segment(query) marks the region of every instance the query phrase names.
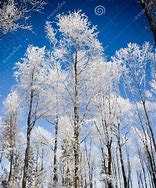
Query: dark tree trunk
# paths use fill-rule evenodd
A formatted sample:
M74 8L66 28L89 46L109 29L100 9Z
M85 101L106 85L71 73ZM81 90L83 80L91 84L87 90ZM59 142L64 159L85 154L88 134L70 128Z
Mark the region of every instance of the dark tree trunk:
M121 145L118 140L119 152L120 160L122 172L124 183L124 188L128 188L129 186L128 187L127 177L126 176L124 163L123 158L122 152Z
M31 131L28 131L27 136L27 144L25 152L24 167L23 173L22 188L26 188L26 185L27 181L26 183L28 172L29 161L30 147L30 133L29 132Z
M124 183L124 188L129 188L128 179L126 176L125 167L123 159L122 147L120 135L121 135L120 128L120 124L118 124L118 128L117 139L118 146L120 161L121 165L122 175Z
M156 24L154 18L155 20L155 15L152 16L151 10L151 6L152 4L150 3L156 3L155 1L150 1L149 5L147 1L148 0L140 0L140 2L145 12L147 19L149 23L150 28L153 34L155 45L156 47ZM153 7L153 10L156 6L155 4Z
M152 139L153 144L155 152L156 152L156 144L153 130L151 124L149 116L147 110L145 102L145 100L142 100L144 110L147 121L147 123L146 123L149 128L150 132L151 135L150 135Z
M55 137L54 152L54 165L53 174L54 172L53 179L53 187L56 187L57 185L58 180L57 169L57 150L58 144L57 146L58 142L58 116L56 117L55 130Z
M74 186L75 188L79 188L80 187L79 172L79 115L78 98L78 78L77 61L77 51L75 55L74 72L74 96L75 94L74 99L74 155L75 163L74 182Z
M27 122L27 143L25 153L24 164L23 175L22 184L22 188L26 188L27 182L28 170L29 162L30 146L30 137L32 128L31 121L32 112L33 100L33 95L34 93L32 89L31 92L30 97L29 110Z
M112 139L108 145L107 144L108 154L108 175L111 176L112 174L112 150L111 152ZM108 188L113 188L112 182L110 179L108 182Z

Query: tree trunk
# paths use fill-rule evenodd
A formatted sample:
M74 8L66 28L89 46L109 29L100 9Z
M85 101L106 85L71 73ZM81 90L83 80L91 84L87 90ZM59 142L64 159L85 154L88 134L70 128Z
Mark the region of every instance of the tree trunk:
M14 156L14 152L12 150L10 158L10 168L9 172L8 183L10 182L12 175L13 161Z
M22 188L26 188L27 181L28 171L29 161L30 147L30 143L31 127L31 119L32 113L33 97L33 88L31 91L30 97L29 110L27 122L27 143L25 153L24 164L23 175L22 184Z
M75 161L74 174L74 186L75 188L79 188L80 187L79 172L79 115L78 98L78 79L77 62L77 51L75 55L74 72L74 77L75 75L74 82L74 157Z
M154 19L152 15L150 10L151 8L151 3L147 4L149 3L145 0L140 0L140 2L145 12L147 19L149 23L150 28L153 34L155 45L156 47L156 25L154 21Z
M31 131L28 131L27 136L27 144L25 152L24 167L23 173L22 188L26 188L26 185L27 181L26 183L28 172L29 160L30 146L30 133L29 132Z
M154 148L154 149L156 153L156 144L153 130L151 124L148 113L147 112L146 103L145 105L145 100L142 100L142 102L145 114L147 121L147 126L149 127L150 133L152 135L148 135L151 136Z
M112 154L111 149L112 139L108 145L107 144L108 156L108 174L110 178L112 177L110 177L112 174ZM110 180L109 178L107 185L108 183L108 188L113 188L112 182L111 179Z
M123 158L121 146L119 139L118 141L119 153L121 166L122 172L124 183L124 188L128 188L129 187L128 184L126 175L125 170Z
M56 187L57 185L58 180L57 169L57 149L58 145L57 147L58 141L58 116L56 117L55 130L55 137L54 152L54 161L53 165L54 163L53 174L54 172L53 179L53 187Z
M118 127L117 140L119 152L120 161L121 165L122 175L124 183L124 188L128 188L129 187L128 182L128 178L126 176L125 169L125 165L124 164L122 150L121 141L120 134L121 136L120 129L120 124L118 124Z

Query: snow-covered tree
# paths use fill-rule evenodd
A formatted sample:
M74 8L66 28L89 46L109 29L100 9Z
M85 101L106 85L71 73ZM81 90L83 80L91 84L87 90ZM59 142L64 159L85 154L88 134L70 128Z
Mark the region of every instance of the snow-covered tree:
M96 85L94 86L95 96L95 105L93 106L94 122L99 138L100 145L101 149L102 161L101 180L104 184L103 186L113 187L114 183L114 179L115 175L113 171L113 144L114 140L113 135L115 122L115 118L114 118L116 110L115 106L116 98L119 94L118 85L121 73L120 66L116 63L108 62L102 62L101 64L97 65L93 72L93 78L92 82L94 82L90 85Z
M32 11L36 11L40 12L43 8L45 4L45 1L41 0L31 0L27 1L23 0L22 1L14 0L9 0L5 1L1 0L0 5L0 32L3 33L7 33L13 31L15 31L20 28L23 29L31 29L31 24L28 24L27 21L29 19L30 15L29 13Z
M57 23L56 22L57 27L57 31L60 33L61 39L56 40L55 30L47 24L48 37L52 40L53 44L58 46L55 53L60 56L60 53L63 52L62 57L61 63L63 63L68 75L67 76L66 89L69 96L67 110L66 110L69 115L71 120L72 120L72 124L74 132L73 144L75 167L74 187L80 187L80 180L79 182L80 176L79 158L80 150L80 133L83 120L83 116L85 116L88 105L90 101L90 97L86 98L88 89L86 80L85 75L85 71L92 61L96 58L101 58L102 47L100 43L97 38L97 34L96 27L92 26L85 14L80 11L71 12L66 15L59 15ZM82 102L87 101L84 103Z
M130 43L127 48L120 49L120 50L116 52L114 60L119 62L122 66L124 70L123 73L123 83L124 83L127 96L132 99L135 105L135 109L137 116L138 125L140 125L139 129L141 128L142 132L141 133L137 131L136 132L138 133L138 137L141 141L145 152L146 159L148 162L148 166L146 161L145 165L149 171L150 172L151 180L153 183L153 185L156 185L156 177L154 172L152 171L156 171L155 166L155 159L152 154L156 152L156 148L155 133L153 123L150 112L154 106L154 102L152 106L150 104L150 99L151 93L150 88L152 89L150 86L150 79L152 78L153 70L149 69L155 67L155 52L152 46L147 42L145 42L142 46L137 44L134 44Z
M20 62L16 63L16 69L15 76L17 80L17 89L19 92L20 96L23 100L24 111L26 115L26 119L27 123L26 127L27 131L27 140L25 153L24 166L23 178L22 187L26 188L27 179L28 173L29 158L30 146L30 140L31 132L33 128L35 125L36 121L45 116L48 109L43 108L44 101L42 95L43 92L45 87L44 82L46 77L47 69L47 65L45 59L45 47L41 48L30 46L29 46L26 53L25 58L23 58L22 62Z
M51 179L51 177L53 169L53 150L54 140L54 135L45 129L39 126L37 126L32 130L31 148L33 156L33 160L35 161L33 168L35 168L34 185L34 187L47 187L49 183L49 179ZM57 156L58 158L58 153ZM50 181L51 183L51 180Z
M4 117L2 121L2 126L3 124L2 130L3 128L2 136L1 140L2 138L3 151L6 155L6 156L10 163L9 168L8 174L8 178L7 182L9 187L17 183L15 177L14 179L15 174L14 169L16 159L16 155L18 155L18 144L20 141L20 134L18 126L18 122L20 113L20 102L18 94L16 91L12 91L7 97L4 102ZM20 168L20 167L21 166L17 167Z
M51 41L50 49L46 51L45 47L41 48L32 46L28 47L24 58L17 62L15 68L15 73L16 83L11 92L4 101L4 115L0 123L2 141L0 143L2 149L0 159L0 179L3 187L17 188L15 187L29 188L57 187L92 188L104 187L107 188L128 188L139 187L155 187L156 183L155 130L154 126L155 122L156 106L156 96L155 51L150 44L146 42L142 45L128 43L128 47L118 50L113 57L108 60L103 52L102 46L98 39L97 27L92 25L89 21L87 16L80 11L73 11L66 14L61 14L57 16L56 22L47 22L45 27L47 38ZM16 21L10 23L5 32L11 31L24 26L18 25L14 25ZM0 10L8 6L16 1L8 1L7 3L3 3ZM29 1L30 7L37 2L42 4L43 1ZM14 4L16 10L18 4ZM21 133L19 128L23 128ZM9 27L15 27L13 30ZM9 6L13 7L13 3ZM24 123L25 127L21 127Z

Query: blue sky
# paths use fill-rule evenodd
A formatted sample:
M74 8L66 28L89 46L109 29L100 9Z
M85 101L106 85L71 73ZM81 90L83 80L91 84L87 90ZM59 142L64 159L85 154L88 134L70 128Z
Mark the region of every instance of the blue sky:
M0 107L5 96L6 97L15 81L13 77L13 68L16 62L22 58L29 44L41 47L46 45L49 50L50 45L45 35L44 28L45 23L47 20L54 21L57 14L70 11L82 9L83 12L88 16L91 23L98 26L99 35L99 39L103 44L105 51L106 56L109 57L114 54L114 52L122 47L126 47L127 43L131 42L135 42L141 44L145 41L149 41L154 44L152 34L149 28L149 26L142 8L137 0L49 0L42 14L36 13L32 13L31 18L29 21L33 27L33 31L29 31L21 30L4 35L0 35ZM105 14L100 16L96 15L94 9L99 5L103 6L105 10ZM0 108L0 115L2 112L2 108Z

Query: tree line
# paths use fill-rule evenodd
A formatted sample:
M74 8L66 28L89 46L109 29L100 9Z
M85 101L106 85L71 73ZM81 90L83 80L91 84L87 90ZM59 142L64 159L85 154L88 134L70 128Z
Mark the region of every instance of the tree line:
M155 69L156 55L155 50L150 43L146 42L142 45L129 43L127 47L119 49L108 61L103 49L102 44L98 39L97 27L92 25L89 21L87 16L81 11L76 11L65 14L58 15L55 23L46 22L45 29L46 35L49 40L52 48L48 51L45 46L41 48L30 45L27 49L24 58L17 62L14 68L14 75L16 83L4 101L4 112L1 118L1 130L0 134L1 140L0 146L1 150L0 156L1 174L0 178L2 187L15 188L50 188L54 187L95 188L103 187L108 188L151 188L156 187L156 160L155 156L156 152L155 133L155 118L156 76Z

